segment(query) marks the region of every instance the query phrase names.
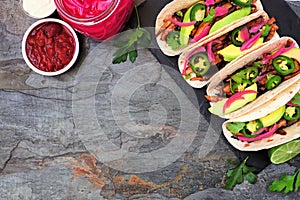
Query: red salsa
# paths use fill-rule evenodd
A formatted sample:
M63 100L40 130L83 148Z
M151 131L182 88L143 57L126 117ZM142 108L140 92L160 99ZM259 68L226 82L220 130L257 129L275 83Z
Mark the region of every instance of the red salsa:
M28 36L26 43L26 53L30 62L37 68L42 71L49 72L54 72L63 69L72 59L74 55L75 49L75 42L74 38L72 34L66 27L59 23L53 22L46 22L35 28Z

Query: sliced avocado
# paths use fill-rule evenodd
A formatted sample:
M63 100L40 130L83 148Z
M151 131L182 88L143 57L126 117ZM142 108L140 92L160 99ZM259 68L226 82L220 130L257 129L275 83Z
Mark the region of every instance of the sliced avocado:
M255 93L250 93L252 94L247 94L243 95L244 99L242 100L237 100L230 105L230 107L225 110L225 114L228 114L240 108L250 102L256 99L257 94ZM211 113L219 116L225 115L223 113L223 109L224 105L228 99L229 98L226 98L222 100L217 102L212 106L208 109ZM246 88L245 90L252 90L257 91L257 85L255 82L254 84Z
M238 47L233 44L230 45L219 51L218 50L218 54L222 55L225 61L229 62L235 59L242 54L242 50L241 52L240 47ZM256 46L255 45L263 43L264 39L263 38L259 38L258 41L252 46Z
M244 99L237 100L232 103L225 111L225 114L228 114L236 110L237 110L250 102L254 101L256 99L257 95L257 93L249 93L251 94L247 94L243 95ZM255 83L250 86L244 89L247 90L252 90L257 91L257 84Z
M225 103L228 99L229 98L226 98L222 100L217 102L207 110L211 111L209 112L211 113L218 116L222 116L223 115L222 111Z
M216 22L211 28L209 32L209 34L210 34L229 24L242 18L249 15L251 12L251 7L244 7L239 10L237 10L226 16L222 19Z
M296 60L300 63L300 49L298 48L293 48L288 51L282 54L280 54L291 58L292 58Z
M194 25L190 25L192 26L181 27L180 30L180 34L179 41L182 47L183 46L187 46L189 41L189 36L194 28ZM191 22L190 17L191 11L195 5L193 6L192 6L188 9L184 15L183 21L184 23Z
M284 114L285 112L285 105L283 106L269 114L264 117L263 117L259 119L262 123L264 127L268 127L274 124L280 120Z

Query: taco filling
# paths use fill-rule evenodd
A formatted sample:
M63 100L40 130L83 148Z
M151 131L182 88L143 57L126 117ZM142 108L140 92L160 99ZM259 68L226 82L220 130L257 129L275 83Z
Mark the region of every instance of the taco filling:
M286 135L287 134L284 129L294 124L299 123L300 119L300 93L298 92L290 102L265 116L259 119L254 120L246 122L231 122L226 125L226 129L232 133L232 138L242 141L247 142L252 142L264 139L276 134Z
M205 81L211 78L215 73L223 68L227 64L235 59L242 54L243 51L249 49L257 44L266 42L272 39L278 29L278 27L275 22L275 18L265 20L263 16L251 21L246 24L235 29L227 34L220 37L215 40L210 42L188 54L182 64L183 66L182 74L186 80L195 81ZM205 61L207 62L203 62L203 57L207 57L210 59ZM198 50L202 47L202 52Z
M180 48L185 47L190 43L194 43L200 40L206 36L233 22L238 20L255 12L258 10L255 5L256 0L204 0L206 1L201 1L187 8L178 11L172 14L172 16L167 16L163 21L163 23L156 34L163 41L165 41L172 50L176 50Z
M219 86L215 87L218 93L214 96L205 96L208 101L216 103L209 109L213 114L221 115L228 114L255 100L259 96L279 86L283 82L300 74L300 48L294 48L295 43L291 40L288 40L285 45L283 45L276 51L269 54L264 54L261 59L260 57L253 62L249 63L242 68L238 70L227 78L224 83L221 82Z

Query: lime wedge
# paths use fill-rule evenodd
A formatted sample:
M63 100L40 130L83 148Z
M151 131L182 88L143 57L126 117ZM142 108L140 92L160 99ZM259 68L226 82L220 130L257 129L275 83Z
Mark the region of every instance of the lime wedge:
M275 164L280 164L286 162L291 159L297 156L300 152L300 140L298 139L297 139L275 147L271 148L268 153L269 153L270 161Z

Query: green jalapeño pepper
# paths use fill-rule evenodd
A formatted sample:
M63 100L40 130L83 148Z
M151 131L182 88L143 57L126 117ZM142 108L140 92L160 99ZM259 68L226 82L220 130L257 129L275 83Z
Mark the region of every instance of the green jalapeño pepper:
M281 56L275 57L272 63L276 71L280 74L284 76L292 73L295 69L295 65L293 59L290 58L285 56L279 55Z
M259 72L258 73L258 68L256 67L250 67L246 69L246 77L248 80L252 80L256 78L257 77Z
M263 129L263 125L261 121L259 120L254 120L249 122L248 122L244 128L243 128L242 132L245 137L252 138L258 136L252 133L254 133L261 129L262 127Z
M270 29L270 25L266 24L260 29L263 31L261 35L261 37L265 37L269 35Z
M281 77L277 75L274 75L270 77L267 82L266 85L265 84L267 90L271 90L275 88L276 87L281 83L282 79Z
M252 2L252 0L231 0L237 5L243 7L247 7L251 6Z
M199 22L203 20L205 16L206 12L206 6L202 4L198 3L196 4L192 7L190 15L190 19L191 21L195 21Z
M237 82L232 83L232 82L230 83L231 91L234 95L235 92L239 92L242 91L248 86L252 84L252 82L246 79L243 79L241 83L237 83Z
M198 53L194 55L191 58L190 62L190 66L193 72L198 76L203 76L209 69L211 65L211 64L207 55L208 54L202 53Z
M291 106L287 107L285 112L284 114L284 118L289 121L294 120L298 120L300 117L300 107L298 106L296 107Z
M240 33L243 27L241 27L234 29L231 33L231 40L234 45L238 47L243 46L241 45L245 42L240 38Z

